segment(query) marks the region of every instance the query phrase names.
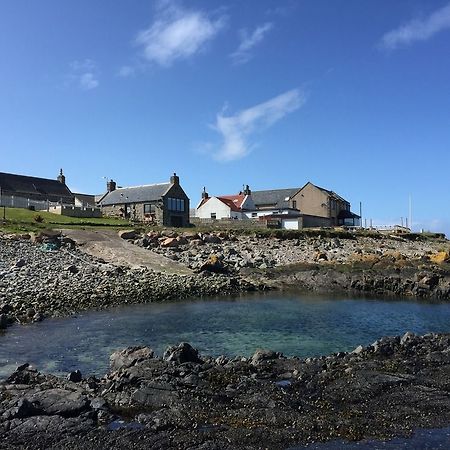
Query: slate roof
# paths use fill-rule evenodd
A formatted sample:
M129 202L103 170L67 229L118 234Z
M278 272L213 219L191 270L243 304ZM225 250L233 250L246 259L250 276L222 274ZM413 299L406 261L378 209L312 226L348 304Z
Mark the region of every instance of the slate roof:
M256 207L258 209L266 207L274 207L280 209L284 209L289 207L289 200L294 194L300 190L298 186L297 188L279 189L274 190L252 191L251 196Z
M101 205L105 206L117 204L124 204L150 202L160 200L172 185L171 183L161 183L157 184L120 188L106 194L100 202Z
M69 198L73 199L73 194L66 185L57 180L34 177L0 172L0 185L2 192L6 192L10 194L24 196L34 196L38 195L51 201L58 201L62 198L65 199Z

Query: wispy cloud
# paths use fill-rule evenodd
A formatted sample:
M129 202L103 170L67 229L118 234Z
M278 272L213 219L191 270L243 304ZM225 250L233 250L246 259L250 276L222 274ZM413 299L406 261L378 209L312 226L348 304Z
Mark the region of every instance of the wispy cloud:
M402 46L406 46L418 41L425 41L442 31L450 28L450 3L445 6L433 12L427 18L413 20L385 34L382 38L380 44L381 49L394 50Z
M148 61L164 67L169 67L177 60L187 59L202 51L207 43L213 39L225 24L226 18L222 15L214 19L205 12L200 10L185 10L173 3L167 1L159 4L156 14L155 20L150 27L138 33L136 43L142 47L143 57Z
M83 90L91 90L96 88L99 86L98 73L98 67L95 61L88 59L80 61L77 60L70 63L70 72L67 78L67 84L74 84Z
M284 93L265 102L238 112L235 115L225 116L223 111L217 115L216 123L211 127L222 136L223 140L222 144L218 147L214 148L213 155L216 159L224 162L236 160L242 158L248 154L254 146L249 141L250 136L271 126L288 114L300 108L305 102L305 94L297 88ZM210 143L204 148L211 148Z
M239 46L235 52L234 51L230 56L235 64L242 64L248 62L252 56L251 52L254 47L261 43L267 33L273 28L273 24L269 22L259 26L250 34L245 29L240 31L241 37L241 41Z
M136 67L126 65L121 67L120 68L117 73L118 76L123 78L127 78L133 76L136 72Z

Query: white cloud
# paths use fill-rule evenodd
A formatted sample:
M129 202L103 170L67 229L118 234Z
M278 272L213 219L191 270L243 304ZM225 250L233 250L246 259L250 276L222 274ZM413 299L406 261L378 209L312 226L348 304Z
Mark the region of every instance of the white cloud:
M305 95L298 89L294 89L284 93L265 102L241 111L232 116L225 116L223 111L217 115L216 123L211 127L216 131L222 135L223 143L215 150L214 157L221 161L230 161L242 158L248 154L252 149L252 145L248 142L248 138L253 134L261 131L271 126L285 116L301 107L305 102Z
M67 78L67 85L76 85L83 90L91 90L96 88L100 85L98 78L98 68L96 62L90 59L84 59L86 60L79 61L77 60L70 63L70 72Z
M89 90L97 88L99 85L99 81L98 81L93 73L87 72L89 73L83 73L80 77L79 79L80 87L85 90Z
M387 33L382 37L380 45L383 49L393 50L413 43L416 41L424 41L429 39L437 33L446 29L450 28L450 3L445 6L435 11L424 19L420 20L416 19Z
M144 58L148 61L164 67L170 67L176 60L189 58L204 49L206 43L212 40L223 27L225 22L225 17L221 16L215 20L211 19L204 11L189 11L168 2L164 2L160 4L156 14L156 19L150 27L140 32L136 39L136 43L141 46Z
M237 50L230 55L234 63L241 64L246 62L250 60L252 56L251 51L255 46L261 43L268 31L270 31L273 27L273 23L266 23L254 29L253 33L249 34L247 30L241 30L241 42Z

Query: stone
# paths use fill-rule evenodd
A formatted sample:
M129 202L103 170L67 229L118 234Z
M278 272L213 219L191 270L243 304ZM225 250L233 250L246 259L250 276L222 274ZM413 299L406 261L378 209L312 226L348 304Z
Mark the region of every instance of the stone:
M110 357L110 366L112 371L118 370L121 368L126 368L130 367L134 365L139 361L153 358L154 354L153 350L151 348L144 346L134 346L118 351L114 352Z
M175 237L168 237L161 242L161 247L165 248L169 248L178 247L179 244L180 246L178 239Z
M72 417L78 415L82 412L88 410L89 406L89 402L87 398L79 392L75 392L59 388L52 388L54 389L49 389L38 392L30 396L28 400L37 405L44 415L57 415L65 417Z
M438 252L429 256L430 261L434 263L439 264L450 262L450 254L446 251L441 251L439 252Z
M280 354L271 350L265 349L257 349L255 353L253 355L251 359L251 364L256 365L264 361L267 361L277 359L280 355Z
M217 273L225 273L229 270L225 267L223 263L217 255L213 254L208 257L207 261L202 264L199 269L201 271L207 271Z
M77 383L81 381L82 379L82 375L80 371L81 370L77 370L70 372L67 376L67 380L72 382Z
M8 325L8 316L5 314L0 314L0 329L5 329Z
M79 269L78 270L77 266L73 265L73 264L68 266L64 269L67 271L73 274L74 274L78 273Z
M22 267L26 265L27 264L25 260L25 259L22 258L16 261L18 262L15 263L15 267L21 268Z
M218 236L214 235L207 234L202 237L203 242L211 244L220 244L222 241Z
M119 237L126 240L133 240L137 238L137 234L135 230L122 230L118 232Z
M167 361L172 361L180 364L188 362L198 363L202 362L200 358L197 350L187 343L183 342L176 346L171 346L167 348L163 355L163 359Z

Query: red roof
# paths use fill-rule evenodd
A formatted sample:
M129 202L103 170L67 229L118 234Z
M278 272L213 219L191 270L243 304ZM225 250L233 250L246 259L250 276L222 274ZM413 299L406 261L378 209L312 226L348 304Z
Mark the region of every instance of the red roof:
M242 203L244 202L245 196L246 195L231 195L227 196L221 196L215 197L219 200L226 205L233 211L237 212L241 212ZM199 207L203 206L206 202L212 198L213 197L203 198L202 200L198 207Z
M233 195L216 197L224 203L228 205L233 211L241 211L242 205L245 199L245 195L240 194L242 195Z

